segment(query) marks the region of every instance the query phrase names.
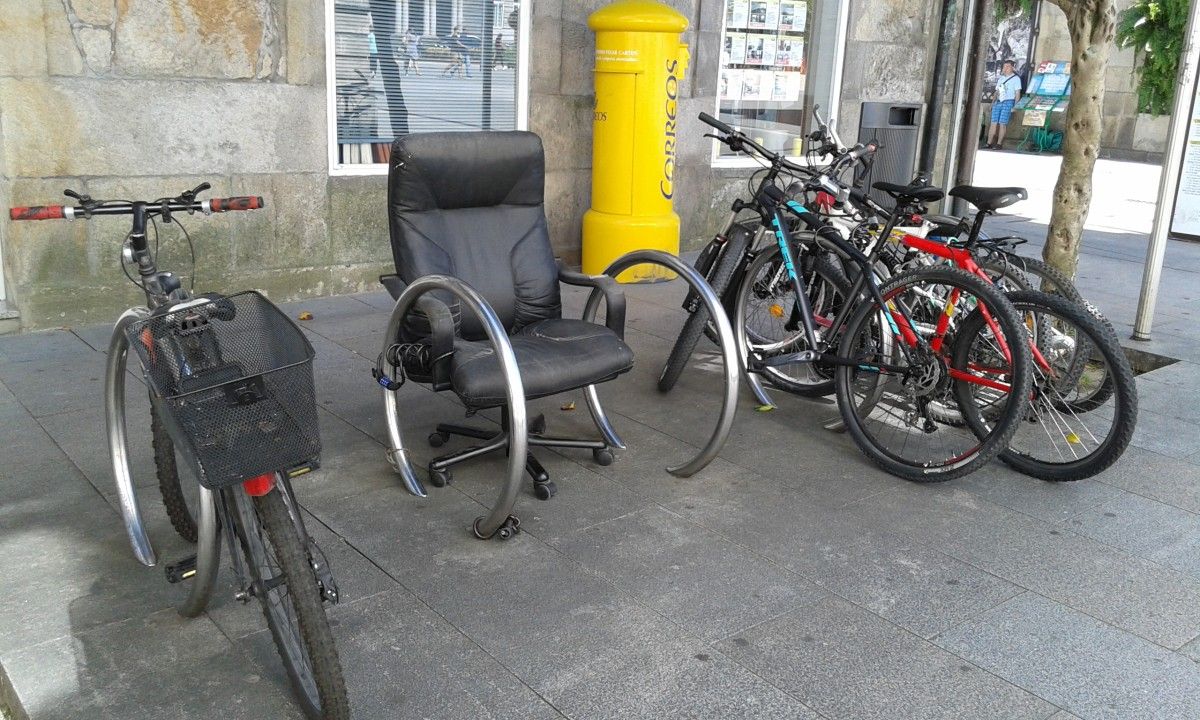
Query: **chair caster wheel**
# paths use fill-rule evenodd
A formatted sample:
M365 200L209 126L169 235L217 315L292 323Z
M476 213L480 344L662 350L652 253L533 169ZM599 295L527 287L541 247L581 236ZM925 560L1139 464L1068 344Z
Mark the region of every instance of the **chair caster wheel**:
M448 441L449 437L448 433L434 432L428 436L428 442L430 446L435 448L443 446Z
M548 480L544 482L535 482L534 489L536 497L540 500L548 500L556 494L557 489L555 484L551 481Z
M431 484L436 487L445 487L450 483L451 475L448 471L429 468L429 479Z
M476 518L473 524L473 533L478 539L485 540L496 537L502 540L509 540L519 532L520 528L520 520L514 515L509 515L508 517L492 535L484 535L479 528L480 524L485 518L483 515Z
M600 449L594 449L592 452L593 458L596 463L601 466L608 466L612 464L614 460L614 456L611 450L607 448Z

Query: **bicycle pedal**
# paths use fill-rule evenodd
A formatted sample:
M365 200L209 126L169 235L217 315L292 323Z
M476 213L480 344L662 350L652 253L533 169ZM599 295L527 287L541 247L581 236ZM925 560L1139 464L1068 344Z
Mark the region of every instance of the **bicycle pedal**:
M167 581L172 584L178 583L190 578L195 575L196 569L196 556L191 556L178 562L166 565L164 569Z
M820 354L811 350L806 350L800 352L774 356L761 361L757 364L761 367L777 367L806 362L811 362L820 358Z

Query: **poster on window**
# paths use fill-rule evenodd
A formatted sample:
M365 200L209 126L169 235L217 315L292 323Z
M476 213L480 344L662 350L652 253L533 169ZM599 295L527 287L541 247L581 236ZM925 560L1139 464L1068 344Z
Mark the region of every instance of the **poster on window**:
M768 30L777 31L779 23L780 5L780 0L767 0L765 26Z
M998 23L989 43L987 51L983 87L983 102L994 102L996 83L1000 76L1004 61L1009 60L1014 62L1016 75L1021 78L1023 86L1027 86L1030 75L1030 67L1033 50L1033 24L1040 7L1040 0L1033 0L1024 10L1019 7Z
M752 29L765 29L767 26L767 0L750 0L749 7L749 16L748 27Z
M1191 115L1184 147L1178 184L1176 189L1174 210L1169 235L1200 240L1200 93L1194 89Z
M748 26L749 0L733 0L728 4L727 13L727 28L734 29L744 29Z
M746 36L745 64L755 65L759 65L763 64L764 47L766 35L752 33Z
M747 37L745 33L726 33L724 40L724 51L727 56L726 64L732 64L737 65L746 63L746 39Z
M742 74L742 100L769 100L773 87L773 73L769 71L757 70L744 70Z
M764 35L762 43L762 59L761 64L765 66L772 66L776 64L777 44L777 37L773 35Z
M720 71L719 82L719 98L722 100L729 100L736 101L741 99L742 87L742 77L743 71L739 69L724 68Z
M793 102L800 100L803 87L803 76L797 72L777 71L774 74L771 100Z
M789 68L797 68L801 67L803 61L804 47L804 43L803 39L784 36L778 39L774 65Z

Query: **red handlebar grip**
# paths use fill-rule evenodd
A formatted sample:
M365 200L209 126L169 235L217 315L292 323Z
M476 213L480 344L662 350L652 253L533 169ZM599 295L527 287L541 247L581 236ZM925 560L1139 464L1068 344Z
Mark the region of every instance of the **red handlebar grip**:
M64 206L58 205L42 206L14 207L10 209L10 219L15 221L24 220L35 220L60 219L64 217Z
M243 196L239 197L219 198L211 198L210 205L212 211L217 212L251 210L263 208L265 204L261 196Z

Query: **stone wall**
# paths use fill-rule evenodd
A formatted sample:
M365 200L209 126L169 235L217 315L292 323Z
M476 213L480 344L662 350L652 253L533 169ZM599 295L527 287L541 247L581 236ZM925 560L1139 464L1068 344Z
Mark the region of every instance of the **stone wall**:
M316 0L0 0L0 206L56 202L65 186L102 198L172 195L206 180L213 184L213 195L262 194L267 211L193 219L188 224L200 263L196 288L221 291L258 287L277 300L372 289L391 263L384 209L386 178L328 176L323 2ZM571 263L579 260L581 218L590 201L593 36L585 21L605 0L533 0L530 127L543 137L547 153L547 208L555 251ZM12 223L0 218L0 239L10 307L18 308L25 328L107 321L140 297L121 273L118 260L126 225L120 221ZM693 54L681 96L676 182L684 250L694 248L715 230L750 171L711 168L711 146L696 115L715 107L723 0L669 0L691 23L685 37ZM862 99L921 100L935 26L935 5L918 0L853 0L840 128L852 139ZM186 245L178 241L161 249L163 266L182 272L191 267Z
M1110 52L1106 75L1101 144L1101 156L1160 163L1165 147L1167 118L1143 115L1137 113L1137 59L1132 49L1119 49L1114 46ZM1071 59L1071 44L1066 18L1061 9L1049 2L1043 2L1040 9L1039 28L1035 49L1035 62ZM1114 0L1118 13L1131 5L1131 0Z

